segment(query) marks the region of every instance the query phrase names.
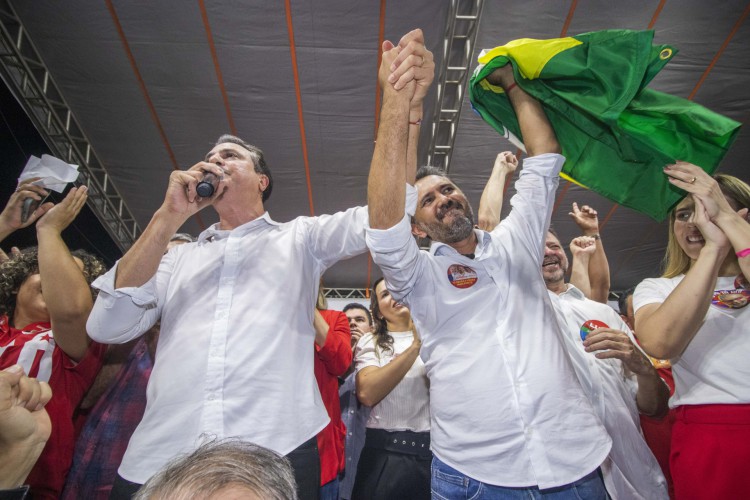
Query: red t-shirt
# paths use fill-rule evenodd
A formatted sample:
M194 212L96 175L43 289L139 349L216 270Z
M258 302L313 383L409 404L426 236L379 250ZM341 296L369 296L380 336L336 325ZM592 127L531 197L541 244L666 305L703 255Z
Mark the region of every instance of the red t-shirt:
M27 375L49 383L54 395L45 407L50 417L52 428L50 438L26 481L30 485L34 499L57 499L62 491L66 476L70 467L74 448L74 431L72 414L93 382L102 364L106 349L105 345L92 342L84 358L76 364L55 344L49 323L33 323L20 330L9 326L7 316L0 316L0 370L19 363Z
M331 421L317 436L321 468L321 485L325 485L336 478L345 465L345 444L346 428L341 419L340 405L338 387L338 377L346 372L352 362L351 335L347 317L341 311L323 310L321 314L330 327L325 343L321 349L315 344L316 354L314 364L314 371L323 402Z

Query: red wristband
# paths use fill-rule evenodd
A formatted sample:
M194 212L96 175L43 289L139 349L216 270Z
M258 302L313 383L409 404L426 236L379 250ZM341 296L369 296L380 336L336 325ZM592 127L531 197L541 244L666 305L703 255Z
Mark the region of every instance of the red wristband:
M505 88L505 93L508 94L511 90L517 86L517 84L518 83L514 82L506 89Z
M409 124L412 125L421 125L422 121L422 119L421 118L414 122L410 121L409 120Z
M736 252L736 256L739 258L744 258L742 257L750 256L750 247Z

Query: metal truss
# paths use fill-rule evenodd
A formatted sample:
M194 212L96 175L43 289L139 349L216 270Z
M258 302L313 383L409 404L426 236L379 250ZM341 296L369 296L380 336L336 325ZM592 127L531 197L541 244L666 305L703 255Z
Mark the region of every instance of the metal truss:
M448 172L465 91L473 62L472 57L483 6L483 0L451 0L443 44L443 60L437 80L437 93L432 121L432 131L427 160L427 164L438 167Z
M369 299L369 290L362 288L324 288L324 295L326 298L349 299Z
M79 125L24 28L9 0L0 0L0 76L23 108L54 155L66 162L79 165L79 183L89 186L88 204L112 238L123 252L128 249L140 234L141 230Z

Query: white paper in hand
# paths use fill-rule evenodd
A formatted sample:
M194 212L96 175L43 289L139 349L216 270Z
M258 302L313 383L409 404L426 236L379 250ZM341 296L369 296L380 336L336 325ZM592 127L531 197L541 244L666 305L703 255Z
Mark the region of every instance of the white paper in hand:
M46 189L53 190L59 193L63 192L67 184L76 180L79 174L77 165L68 164L57 158L44 154L41 159L31 155L19 178L19 183L30 178L40 177L33 184L41 186Z

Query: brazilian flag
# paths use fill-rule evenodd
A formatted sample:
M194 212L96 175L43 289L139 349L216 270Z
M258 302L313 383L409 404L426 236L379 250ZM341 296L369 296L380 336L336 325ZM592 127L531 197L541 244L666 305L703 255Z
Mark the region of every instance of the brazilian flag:
M502 88L491 85L485 78L496 69L511 62L517 84L541 103L556 133L566 160L562 176L621 204L662 221L685 194L669 184L661 168L680 159L695 164L712 174L737 136L740 124L690 101L646 88L653 78L677 52L668 45L653 45L653 31L607 30L551 40L520 39L481 53L470 83L470 98L473 107L494 129L517 143L523 140L515 114Z

